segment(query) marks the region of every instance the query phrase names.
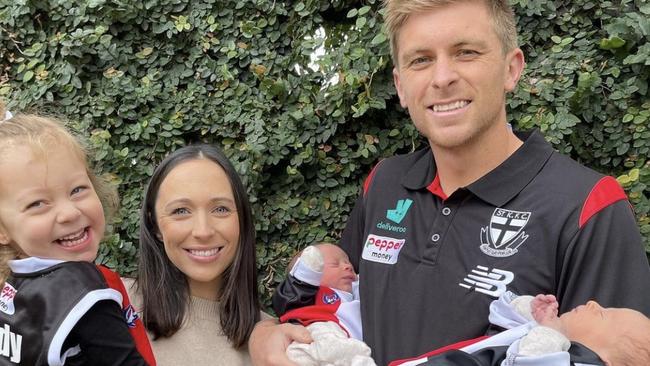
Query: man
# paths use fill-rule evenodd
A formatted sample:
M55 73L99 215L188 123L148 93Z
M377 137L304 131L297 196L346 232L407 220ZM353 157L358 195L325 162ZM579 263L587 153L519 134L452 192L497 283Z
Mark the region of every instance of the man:
M632 210L623 191L613 177L605 177L555 152L539 133L514 133L506 122L505 95L515 88L524 66L524 55L517 45L513 12L505 1L386 0L385 18L394 64L394 79L402 107L406 107L417 129L427 138L431 148L381 161L369 175L340 242L360 275L363 339L372 349L374 358L380 366L394 359L414 356L451 343L486 334L489 303L508 290L521 294L553 293L559 300L561 313L593 298L608 307L630 307L650 315L650 272ZM307 338L301 329L261 325L251 341L252 358L260 365L281 356L262 357L261 336L276 347L288 337Z

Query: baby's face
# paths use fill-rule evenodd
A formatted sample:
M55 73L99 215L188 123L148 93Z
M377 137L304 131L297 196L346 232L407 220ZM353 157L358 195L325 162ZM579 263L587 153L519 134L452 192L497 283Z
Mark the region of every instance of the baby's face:
M588 347L601 356L614 353L621 336L626 335L634 339L644 339L650 330L650 319L638 311L621 308L604 308L594 301L590 301L585 305L581 305L559 317L568 338L572 341L576 341Z
M357 278L352 265L344 251L335 245L327 244L318 245L324 260L323 275L321 281L321 285L349 292L352 292L352 284Z

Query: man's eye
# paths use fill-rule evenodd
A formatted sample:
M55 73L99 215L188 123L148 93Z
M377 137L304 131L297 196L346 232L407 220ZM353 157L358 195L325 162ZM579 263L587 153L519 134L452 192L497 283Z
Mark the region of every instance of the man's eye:
M412 65L417 65L425 63L429 61L430 60L429 57L418 57L414 59L411 62Z
M458 52L459 57L460 56L474 56L479 54L478 52L470 49L463 49Z

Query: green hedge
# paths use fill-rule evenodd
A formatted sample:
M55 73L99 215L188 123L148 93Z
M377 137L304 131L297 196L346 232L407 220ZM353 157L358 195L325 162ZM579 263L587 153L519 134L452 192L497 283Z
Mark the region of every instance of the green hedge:
M379 158L416 149L424 144L399 104L393 87L387 39L382 33L378 0L239 0L122 0L50 1L4 0L0 6L0 95L14 111L35 110L62 115L88 136L97 154L94 163L120 186L122 213L98 260L126 274L136 270L138 212L144 184L164 154L190 142L203 141L219 144L233 161L248 187L256 218L261 288L266 295L282 276L287 260L295 250L316 240L337 240L365 176ZM598 170L618 177L635 207L646 245L650 249L650 144L648 82L650 74L650 5L641 0L613 2L585 0L573 1L513 0L520 24L520 40L527 59L527 69L516 92L508 102L510 122L521 128L540 128L557 149Z

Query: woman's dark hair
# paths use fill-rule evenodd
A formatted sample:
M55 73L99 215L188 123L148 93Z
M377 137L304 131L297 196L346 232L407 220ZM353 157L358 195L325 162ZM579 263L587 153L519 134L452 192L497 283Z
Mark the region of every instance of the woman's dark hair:
M255 324L259 319L260 309L257 284L255 233L250 204L244 187L236 171L226 156L216 147L204 144L183 147L171 153L155 169L147 187L141 211L140 242L140 253L137 280L137 289L142 294L143 321L147 329L152 332L155 338L172 336L181 327L189 301L189 286L186 277L167 257L163 243L158 237L159 229L156 220L155 204L161 184L169 173L177 166L184 162L197 159L207 159L220 166L225 171L233 191L239 222L239 244L232 263L222 274L222 287L220 291L220 318L222 330L236 349L245 345Z

